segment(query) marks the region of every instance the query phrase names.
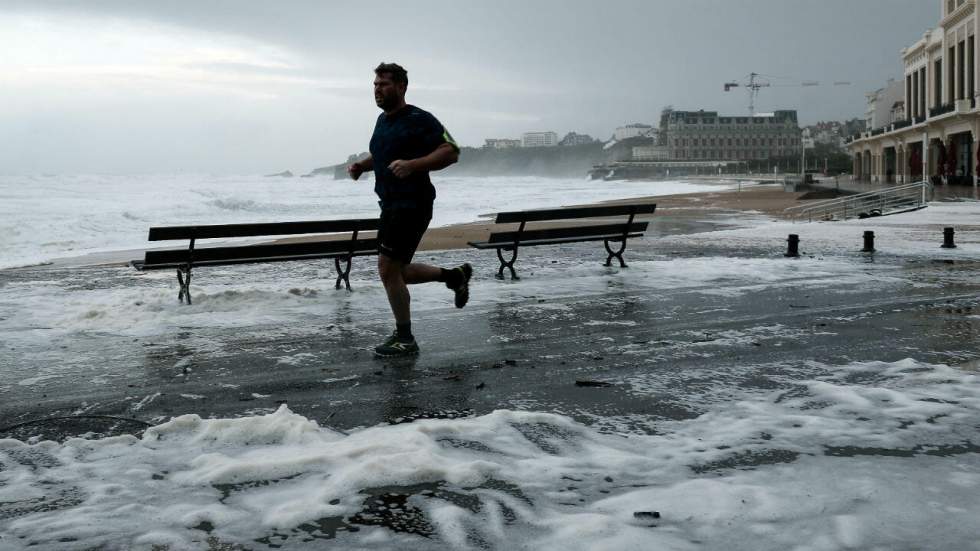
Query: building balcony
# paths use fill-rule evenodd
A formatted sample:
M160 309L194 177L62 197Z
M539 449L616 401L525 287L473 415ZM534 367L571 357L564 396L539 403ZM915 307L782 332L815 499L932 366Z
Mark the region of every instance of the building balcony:
M955 107L954 103L947 103L949 104L944 104L931 108L929 112L930 117L935 117L954 111Z
M895 121L893 124L893 130L896 130L904 128L911 126L912 122L908 119L904 119L904 120Z

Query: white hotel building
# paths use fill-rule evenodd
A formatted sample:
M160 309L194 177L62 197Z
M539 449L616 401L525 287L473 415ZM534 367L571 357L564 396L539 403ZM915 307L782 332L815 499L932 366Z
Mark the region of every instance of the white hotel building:
M523 134L522 139L522 147L528 148L531 147L554 147L558 145L558 138L556 133L552 131L545 132L528 132Z
M944 175L950 183L973 183L977 164L977 143L980 136L980 112L977 108L978 76L977 35L980 19L975 0L937 0L941 11L938 27L926 32L921 39L903 50L904 76L896 98L885 89L869 95L869 114L875 111L871 127L848 143L848 148L853 156L855 178L875 182L910 182L922 180L924 174L935 181ZM888 105L874 105L880 101Z

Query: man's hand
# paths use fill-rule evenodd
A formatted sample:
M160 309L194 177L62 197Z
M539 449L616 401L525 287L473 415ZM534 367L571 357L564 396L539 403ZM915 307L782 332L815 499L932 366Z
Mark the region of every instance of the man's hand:
M357 162L350 164L347 168L348 175L354 180L358 180L363 173L365 169Z
M391 172L398 178L405 178L415 171L415 167L413 161L399 160L394 160L388 167Z

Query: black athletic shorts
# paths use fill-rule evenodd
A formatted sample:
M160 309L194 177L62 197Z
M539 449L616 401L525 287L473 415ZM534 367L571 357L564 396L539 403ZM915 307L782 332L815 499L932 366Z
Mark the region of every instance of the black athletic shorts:
M378 233L378 253L406 264L410 263L423 236L431 220L432 212L430 208L406 208L386 209L382 208L380 219L380 225Z

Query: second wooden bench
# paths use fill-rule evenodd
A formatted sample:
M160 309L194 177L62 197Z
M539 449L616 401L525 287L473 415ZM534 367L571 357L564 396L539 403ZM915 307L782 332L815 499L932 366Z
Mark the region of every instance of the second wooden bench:
M516 230L491 233L486 242L468 242L471 246L480 249L495 249L501 264L496 277L503 280L505 268L509 269L512 279L519 279L514 268L520 247L592 241L603 241L608 255L604 266L610 266L613 258L618 259L621 267L628 267L622 256L629 238L641 237L648 226L647 221L637 222L633 220L637 215L654 214L657 204L628 204L617 205L506 212L498 213L495 219L496 224L519 224ZM536 229L527 229L527 223L564 221L576 219L615 217L627 217L626 222L598 224L574 225ZM506 260L502 251L511 251L510 260ZM618 243L617 249L611 248L610 243Z

